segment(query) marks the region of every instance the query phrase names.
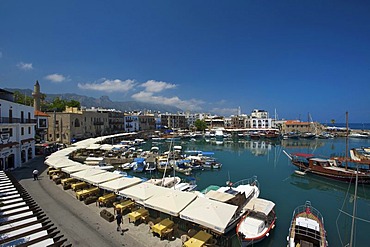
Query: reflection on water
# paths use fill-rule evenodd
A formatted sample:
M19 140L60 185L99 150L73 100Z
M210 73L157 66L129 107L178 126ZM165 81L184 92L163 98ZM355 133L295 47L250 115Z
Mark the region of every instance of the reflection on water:
M271 140L252 140L233 138L225 138L221 144L211 140L198 139L194 141L178 141L173 145L182 145L183 151L190 150L197 150L214 152L213 157L223 164L220 170L195 171L192 176L196 178L199 190L203 189L212 184L223 186L227 180L236 181L256 175L260 183L261 191L261 197L274 201L276 205L277 221L275 229L267 239L255 246L261 247L266 246L286 246L286 237L288 233L290 222L294 208L305 203L308 199L321 212L324 217L329 246L343 246L348 243L351 226L351 218L340 211L352 213L354 198L354 186L348 184L309 174L299 178L294 172L295 168L287 157L282 153L283 149L290 153L297 152L312 153L318 156L328 157L334 154L345 154L345 138L325 139L315 139L309 140L305 139ZM357 217L370 220L370 185L365 185L358 186ZM356 246L368 246L368 233L370 229L370 224L357 219L356 224ZM360 140L349 139L349 148L364 146L370 146L370 139ZM160 145L160 152L168 151L169 143L164 142ZM148 142L149 148L152 143ZM236 242L235 247L240 245Z

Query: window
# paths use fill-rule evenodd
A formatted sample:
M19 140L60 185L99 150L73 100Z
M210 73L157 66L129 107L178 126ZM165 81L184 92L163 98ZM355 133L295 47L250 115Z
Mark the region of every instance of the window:
M46 128L47 127L47 123L46 119L39 119L39 127L42 128Z
M31 127L28 127L28 134L31 134Z
M10 123L14 122L12 120L12 109L9 109L9 123Z
M21 111L21 123L24 123L24 113L25 112Z
M24 135L24 127L21 127L21 135Z
M75 122L74 127L80 127L80 124L78 119L75 119Z
M31 114L32 113L28 112L28 121L30 124L31 120Z

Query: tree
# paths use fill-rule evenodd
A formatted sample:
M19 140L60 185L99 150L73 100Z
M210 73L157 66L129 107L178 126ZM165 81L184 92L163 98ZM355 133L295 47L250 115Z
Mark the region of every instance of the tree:
M22 92L16 91L14 93L14 98L15 102L21 104L31 106L33 105L33 98L24 94L20 93Z
M334 127L335 121L335 119L331 119L331 122Z
M207 127L207 125L205 121L203 120L197 119L194 123L194 125L197 129L199 131L204 131Z

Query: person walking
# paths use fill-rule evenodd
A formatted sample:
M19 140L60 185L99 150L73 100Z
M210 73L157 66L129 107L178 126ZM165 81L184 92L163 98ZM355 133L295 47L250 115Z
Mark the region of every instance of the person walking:
M36 168L34 171L33 169L33 174L34 180L38 180L38 174L39 172Z
M117 226L117 231L120 231L121 229L122 219L122 215L119 209L117 212L116 218Z

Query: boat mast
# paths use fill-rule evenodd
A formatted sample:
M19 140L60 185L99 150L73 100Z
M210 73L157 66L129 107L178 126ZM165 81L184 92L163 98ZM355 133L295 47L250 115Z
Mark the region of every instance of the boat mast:
M349 247L352 247L353 245L354 232L355 224L356 207L357 203L357 196L358 178L358 165L356 162L356 174L355 187L355 191L353 205L352 221L351 230L350 240Z
M345 157L346 163L345 167L347 171L348 165L348 138L349 134L348 115L348 110L346 113L346 144Z

